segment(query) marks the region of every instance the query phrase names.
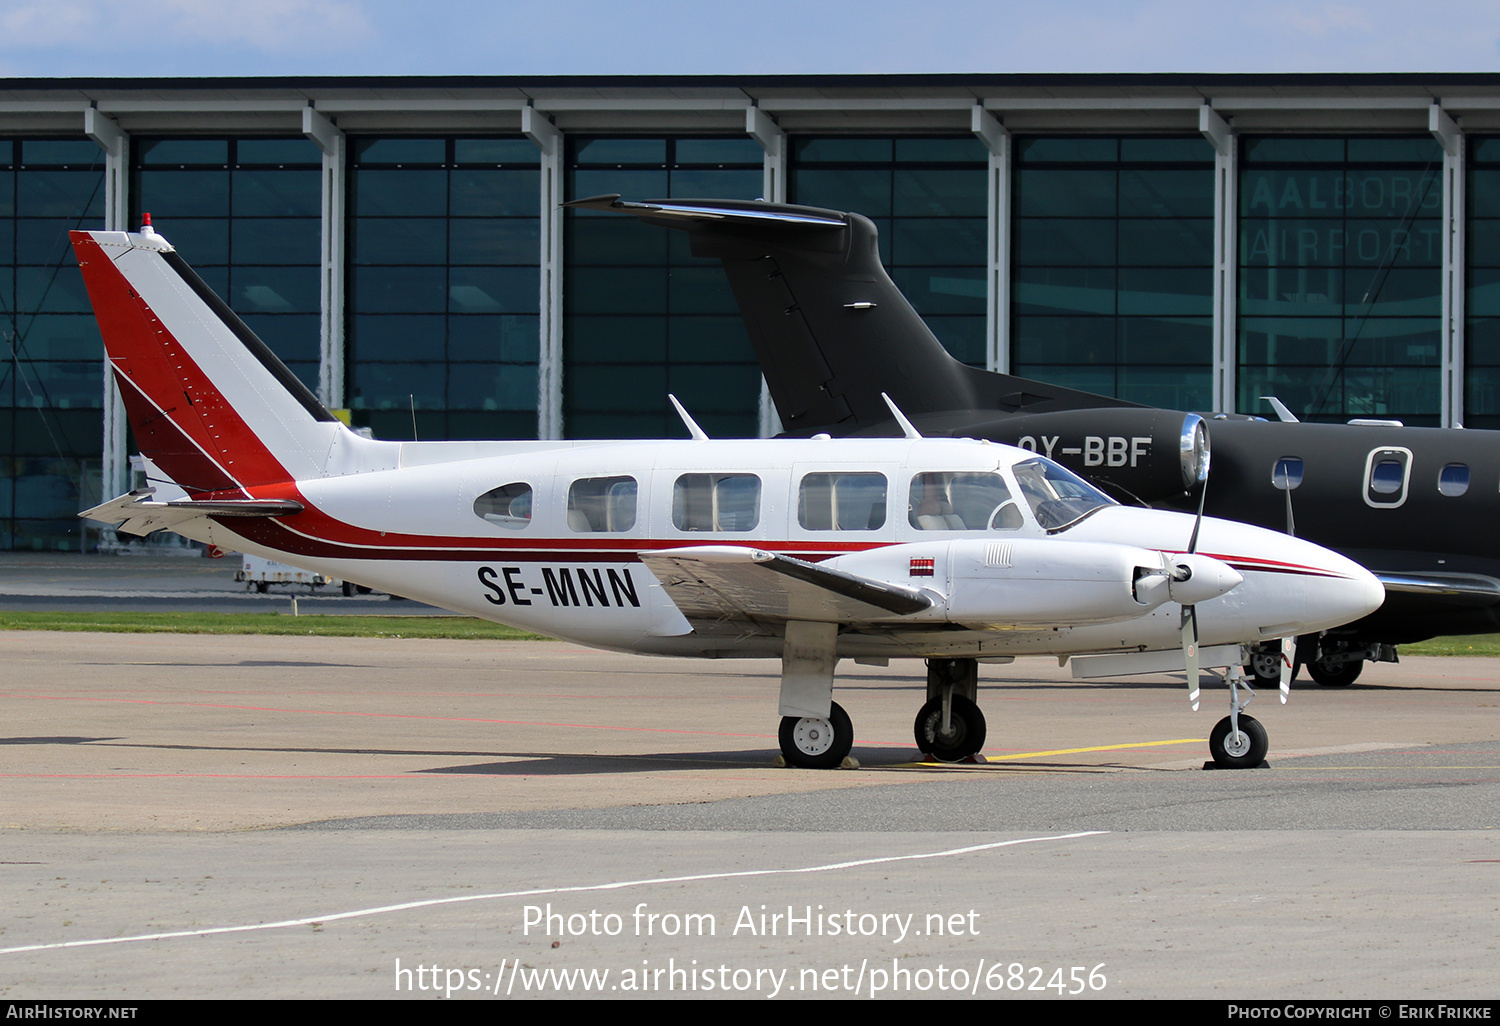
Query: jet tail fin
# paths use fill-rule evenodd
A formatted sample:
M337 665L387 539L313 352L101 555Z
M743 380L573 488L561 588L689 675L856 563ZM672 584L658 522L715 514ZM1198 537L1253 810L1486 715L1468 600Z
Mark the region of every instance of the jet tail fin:
M657 200L632 203L611 195L573 201L564 206L634 215L642 221L690 233L693 255L721 259L785 429L797 435L828 427L847 434L891 423L891 414L879 395L886 391L902 410L940 428L943 411L995 410L997 414L1135 405L1123 401L970 367L951 357L892 280L880 260L876 225L858 214L756 201Z
M331 448L345 435L355 438L148 224L140 233L75 231L70 234L138 448L192 496L232 496L254 486L325 475Z

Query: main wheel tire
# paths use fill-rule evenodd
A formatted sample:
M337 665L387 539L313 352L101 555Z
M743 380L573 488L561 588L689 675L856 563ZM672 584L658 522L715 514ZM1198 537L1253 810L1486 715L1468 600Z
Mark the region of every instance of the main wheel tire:
M1219 722L1212 731L1209 742L1212 759L1218 767L1233 769L1254 768L1264 762L1268 749L1268 738L1265 730L1258 720L1246 715L1239 715L1239 735L1233 734L1231 718L1226 717Z
M951 697L950 717L951 733L942 735L942 699L934 699L925 704L918 713L914 725L914 736L918 748L938 761L956 762L980 752L986 740L987 730L985 719L977 704L963 696L955 694Z
M852 723L844 709L836 703L831 703L829 718L787 716L782 718L779 733L780 748L787 764L795 767L816 769L837 768L851 750L854 737Z
M1315 660L1308 665L1309 676L1319 685L1329 687L1342 687L1353 683L1359 676L1362 671L1364 660L1355 660L1340 662L1324 660Z
M1246 668L1252 675L1257 685L1279 687L1282 662L1281 650L1279 644L1273 649L1260 650L1259 648L1252 650L1249 664Z

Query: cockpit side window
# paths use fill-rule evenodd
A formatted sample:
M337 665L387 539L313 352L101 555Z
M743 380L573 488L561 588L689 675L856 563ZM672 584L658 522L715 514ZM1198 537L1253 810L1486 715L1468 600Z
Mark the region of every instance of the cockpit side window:
M566 520L571 531L583 533L606 532L626 532L632 530L636 522L637 482L632 476L587 478L574 481L569 490Z
M886 518L887 480L884 474L863 472L806 474L801 480L798 496L798 522L805 530L876 530L884 526Z
M1092 485L1058 464L1044 458L1037 458L1017 464L1012 468L1018 485L1041 526L1050 532L1060 531L1100 509L1117 503Z
M526 528L531 523L533 490L529 484L516 482L492 489L479 496L473 504L474 513L486 522L508 530L518 531Z
M748 474L718 473L692 473L682 475L675 481L673 496L673 524L680 531L748 532L758 527L761 484L759 476Z
M911 526L924 531L962 530L975 531L1007 531L1020 529L1024 519L1003 478L997 473L934 472L913 475L909 496L908 516Z

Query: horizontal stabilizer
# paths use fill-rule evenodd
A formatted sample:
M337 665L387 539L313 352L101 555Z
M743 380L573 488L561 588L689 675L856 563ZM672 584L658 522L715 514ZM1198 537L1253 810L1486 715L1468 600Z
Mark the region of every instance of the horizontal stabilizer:
M138 489L80 513L79 517L116 525L118 531L143 537L158 530L175 527L196 519L207 517L253 518L283 516L300 512L305 508L302 503L292 500L178 500L166 502L149 501L155 488Z
M867 622L908 615L930 608L934 602L921 591L867 578L782 555L742 546L698 546L640 553L642 560L662 583L668 595L690 621L697 619L762 621Z

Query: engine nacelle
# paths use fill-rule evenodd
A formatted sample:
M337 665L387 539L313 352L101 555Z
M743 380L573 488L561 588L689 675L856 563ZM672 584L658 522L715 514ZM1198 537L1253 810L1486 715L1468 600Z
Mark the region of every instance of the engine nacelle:
M1241 581L1240 575L1225 564L1206 556L1169 555L1150 549L1115 543L1018 538L1010 539L971 539L903 544L838 557L825 565L922 590L934 597L935 607L917 618L1000 627L1102 624L1136 618L1167 602L1200 601L1225 593ZM1188 567L1192 576L1183 578L1178 564Z

